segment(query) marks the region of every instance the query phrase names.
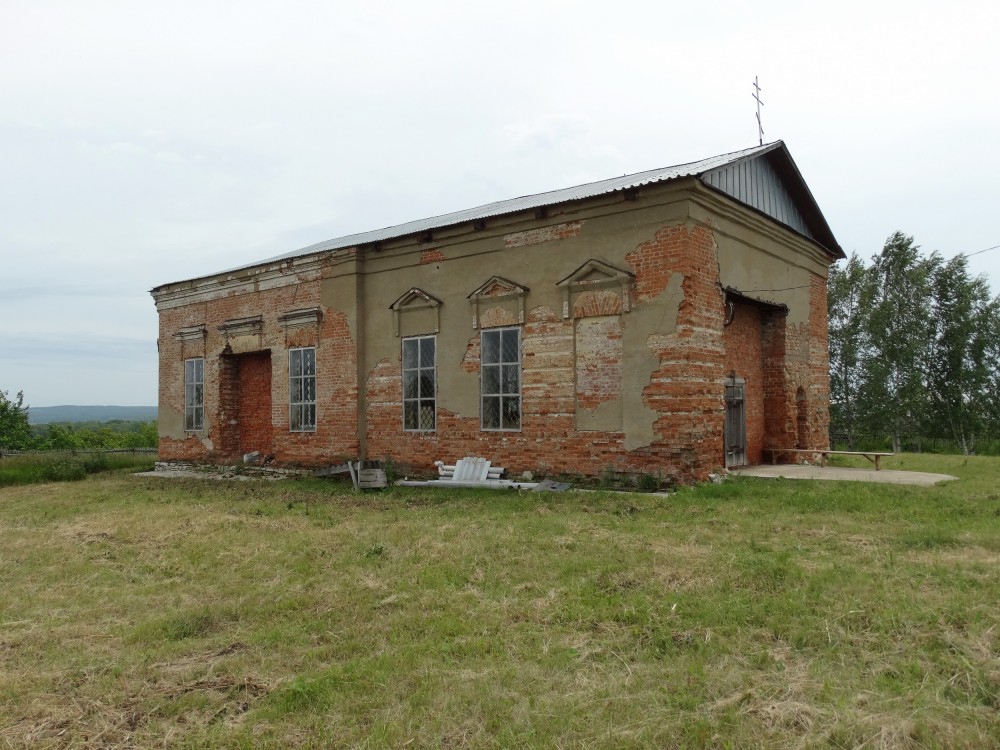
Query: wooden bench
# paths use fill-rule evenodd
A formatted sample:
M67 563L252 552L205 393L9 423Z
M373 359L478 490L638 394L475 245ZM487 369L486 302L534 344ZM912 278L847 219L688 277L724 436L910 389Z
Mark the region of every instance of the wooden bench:
M819 455L820 459L821 465L825 465L827 457L831 455L858 455L863 456L868 460L874 464L876 471L880 470L880 459L883 457L894 456L892 452L853 451L810 449L786 448L766 448L763 452L771 454L771 459L772 465L776 464L778 456L784 454L806 454Z

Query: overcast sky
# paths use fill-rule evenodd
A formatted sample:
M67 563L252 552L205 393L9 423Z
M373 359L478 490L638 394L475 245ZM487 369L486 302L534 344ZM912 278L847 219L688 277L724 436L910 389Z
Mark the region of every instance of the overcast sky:
M751 82L760 76L766 141L784 139L844 250L870 257L897 228L946 257L1000 245L1000 56L996 51L1000 16L996 2L631 2L393 2L0 0L0 390L24 391L30 405L157 403L157 319L149 288L278 255L319 241L504 199L689 161L754 145L758 141ZM1000 249L969 260L1000 292Z

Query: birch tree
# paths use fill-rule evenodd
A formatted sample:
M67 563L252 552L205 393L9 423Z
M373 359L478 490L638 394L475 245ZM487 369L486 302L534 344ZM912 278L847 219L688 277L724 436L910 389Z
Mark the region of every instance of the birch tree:
M865 340L866 346L862 360L863 368L858 401L870 431L887 430L891 438L893 451L900 452L904 434L920 434L927 425L927 399L926 376L935 328L932 315L932 277L941 259L935 254L923 259L912 237L897 231L888 238L883 249L874 259L870 271L870 299Z
M966 456L975 450L974 439L989 426L989 416L997 411L995 382L999 365L997 339L1000 334L1000 300L991 300L989 287L985 277L970 277L967 259L963 256L957 256L934 269L932 280L935 328L927 374L931 416L939 433L951 435Z
M866 325L871 297L868 271L854 252L842 268L835 266L831 269L828 281L828 321L829 331L831 423L835 430L846 433L849 448L853 450L858 425L857 400L861 382L863 354L865 350Z

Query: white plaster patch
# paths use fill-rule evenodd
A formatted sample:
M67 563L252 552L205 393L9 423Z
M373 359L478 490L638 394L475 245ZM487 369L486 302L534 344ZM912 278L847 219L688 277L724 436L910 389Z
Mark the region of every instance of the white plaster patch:
M578 236L584 221L574 221L537 229L527 230L508 234L504 236L505 246L508 248L532 245Z

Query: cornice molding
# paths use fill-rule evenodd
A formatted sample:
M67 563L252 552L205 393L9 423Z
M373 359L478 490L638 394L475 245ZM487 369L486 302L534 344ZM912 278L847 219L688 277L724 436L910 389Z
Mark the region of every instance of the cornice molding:
M317 279L330 262L333 254L328 251L312 255L299 257L208 277L173 283L154 288L151 292L158 311L166 310L237 294L247 294L269 289L279 288Z
M320 307L316 306L315 307L305 308L289 311L278 315L278 322L286 329L298 327L314 326L318 326L322 320L323 314Z

